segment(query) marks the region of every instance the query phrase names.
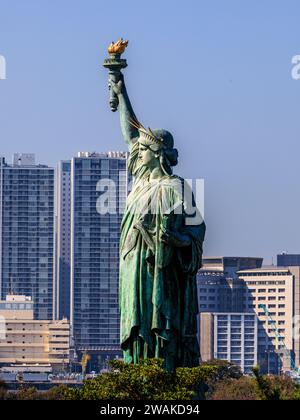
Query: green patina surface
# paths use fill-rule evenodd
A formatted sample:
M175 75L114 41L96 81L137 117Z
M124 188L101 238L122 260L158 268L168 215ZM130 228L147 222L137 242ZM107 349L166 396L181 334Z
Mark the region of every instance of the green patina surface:
M120 327L121 345L124 352L124 360L128 363L138 363L141 359L157 357L164 359L166 370L171 371L180 366L192 367L199 365L199 344L197 338L197 317L198 309L196 279L196 274L201 266L202 248L205 232L205 224L195 204L193 193L185 181L172 173L172 167L176 165L178 153L174 147L172 135L165 130L147 130L137 124L133 125L129 122L137 120L127 93L121 69L124 63L117 70L115 60L114 65L110 70L109 82L111 107L114 112L119 108L122 133L129 149L128 171L133 175L133 187L128 197L121 228L120 249L120 272L119 299L121 323Z

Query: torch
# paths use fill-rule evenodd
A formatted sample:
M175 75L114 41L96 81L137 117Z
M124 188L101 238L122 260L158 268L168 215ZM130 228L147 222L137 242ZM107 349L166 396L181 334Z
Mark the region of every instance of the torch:
M116 43L112 42L108 48L109 58L105 59L103 66L109 70L109 80L117 84L121 77L121 69L126 68L127 64L126 60L121 58L121 55L125 50L128 44L128 41L124 41L121 37ZM117 111L118 105L119 103L117 95L114 92L109 83L110 93L110 107L113 112Z

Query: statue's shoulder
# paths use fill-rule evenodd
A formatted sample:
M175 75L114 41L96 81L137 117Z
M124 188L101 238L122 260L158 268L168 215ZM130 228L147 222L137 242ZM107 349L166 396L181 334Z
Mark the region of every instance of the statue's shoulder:
M191 185L190 185L189 181L177 175L169 175L164 177L163 181L162 186L165 191L167 190L177 199L183 200L187 197L191 197L192 202L194 196Z
M160 187L166 192L168 191L170 194L174 195L182 195L182 193L184 186L184 179L176 175L166 175L161 179L160 183Z
M173 186L182 185L185 183L185 180L179 176L177 175L171 174L173 175L165 175L162 179L162 183L163 183L167 185Z

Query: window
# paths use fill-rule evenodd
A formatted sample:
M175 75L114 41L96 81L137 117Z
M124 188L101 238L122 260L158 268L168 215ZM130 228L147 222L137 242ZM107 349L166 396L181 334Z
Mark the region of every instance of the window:
M102 159L101 162L101 169L104 170L109 170L109 160Z
M236 320L234 321L241 320L241 316L239 315L231 315L231 320Z

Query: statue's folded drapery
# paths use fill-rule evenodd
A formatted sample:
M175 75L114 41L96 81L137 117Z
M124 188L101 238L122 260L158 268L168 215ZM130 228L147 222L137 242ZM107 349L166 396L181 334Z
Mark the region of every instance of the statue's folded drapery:
M120 250L120 273L119 296L121 323L121 341L125 362L138 362L141 358L156 357L164 357L167 370L173 371L176 366L196 366L199 362L199 346L197 338L197 318L198 308L196 282L196 273L201 266L202 246L205 233L205 225L201 216L195 205L193 195L187 183L179 176L169 175L151 181L146 168L138 165L138 145L136 142L130 151L129 168L134 177L133 188L127 199L127 204L121 227ZM162 241L160 236L167 230L187 235L190 239L190 245L186 247L173 247Z

